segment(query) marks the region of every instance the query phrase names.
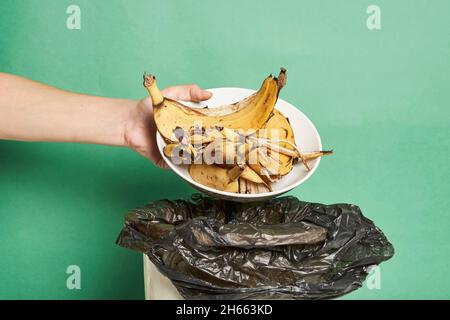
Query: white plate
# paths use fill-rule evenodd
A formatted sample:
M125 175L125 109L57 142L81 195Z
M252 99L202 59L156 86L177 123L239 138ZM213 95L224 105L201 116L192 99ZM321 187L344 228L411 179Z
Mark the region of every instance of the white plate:
M169 158L165 157L163 150L165 143L161 135L157 132L157 142L159 150L163 158L170 168L178 175L189 183L195 188L213 197L240 202L258 201L275 197L289 191L303 183L314 173L320 162L320 158L308 162L312 171L308 172L301 163L297 163L293 168L291 172L272 185L273 191L265 193L253 194L240 194L221 191L201 184L193 180L189 174L187 165L175 165ZM278 99L275 108L288 118L294 131L295 142L301 151L315 151L322 150L321 140L317 130L309 118L295 107L282 99ZM192 107L218 106L235 102L241 100L255 92L255 90L239 88L217 88L213 89L209 89L213 94L212 99L199 103L182 102Z

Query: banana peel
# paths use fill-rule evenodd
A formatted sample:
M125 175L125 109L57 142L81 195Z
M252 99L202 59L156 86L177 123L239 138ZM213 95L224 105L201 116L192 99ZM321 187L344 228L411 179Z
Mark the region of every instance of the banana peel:
M158 88L154 76L144 74L144 84L152 100L154 113L154 119L158 130L165 140L164 155L174 160L182 154L182 160L195 160L189 166L188 170L193 180L203 185L219 190L236 193L262 193L272 191L271 184L290 172L299 158L309 171L308 162L322 156L331 154L331 151L300 152L295 143L294 133L288 118L274 108L280 91L286 83L286 70L282 68L278 77L267 77L258 91L246 98L233 104L210 108L191 108L171 99L164 97Z
M256 184L261 184L265 185L271 192L271 188L270 185L265 182L257 173L248 166L246 166L242 172L240 176L240 178L246 179L248 181L252 182Z
M295 144L295 140L293 130L289 121L281 112L275 109L272 115L267 122L259 132L258 136L263 137L269 139L283 140L288 141L293 144ZM287 174L292 170L293 164L293 157L289 155L282 154L280 153L278 157L278 163L279 161L278 170L273 175L283 176ZM277 144L281 147L288 148L289 145L285 142L280 142ZM276 135L277 137L273 136Z
M219 167L215 165L199 164L191 164L188 169L189 173L193 180L203 185L216 189L228 192L238 193L239 189L239 183L237 179L231 180L228 173L229 169Z
M300 158L300 153L297 149L283 147L279 144L265 138L247 137L248 143L239 145L235 138L238 133L229 131L223 133L211 142L205 142L203 149L198 152L203 158L200 163L195 162L189 166L189 173L194 180L204 185L220 190L229 192L250 193L255 193L268 192L272 191L271 184L281 178L280 157L284 155L289 157L292 162ZM193 145L180 143L176 144L167 144L164 148L164 154L168 157L174 157L183 151L187 154L190 159L196 159ZM310 161L326 155L332 154L334 151L315 151L311 152L305 152L301 154L303 161ZM242 161L237 160L237 151L242 148L245 154ZM208 159L206 154L211 153ZM280 142L286 140L274 140ZM286 144L290 146L290 141Z
M239 193L248 194L252 194L269 192L272 191L267 185L263 184L259 184L241 177L240 179L239 177Z
M259 92L255 92L255 93L246 98L239 102L232 104L214 107L212 108L207 107L203 108L197 110L203 114L209 116L224 116L239 111L254 100L255 96ZM285 85L287 81L287 70L284 68L280 68L279 74L277 78L278 91L278 95L281 90Z
M200 124L205 128L217 126L233 129L250 130L256 130L260 128L265 124L272 114L278 95L280 89L278 79L271 75L264 80L262 85L258 92L248 98L236 103L234 107L237 111L223 115L206 115L197 108L192 108L184 105L174 100L164 97L157 86L155 76L144 74L144 85L148 92L151 98L153 106L154 119L158 130L163 137L168 142L177 142L177 139L173 132L174 128L180 128L187 132L191 129L194 124ZM218 107L228 109L231 107Z

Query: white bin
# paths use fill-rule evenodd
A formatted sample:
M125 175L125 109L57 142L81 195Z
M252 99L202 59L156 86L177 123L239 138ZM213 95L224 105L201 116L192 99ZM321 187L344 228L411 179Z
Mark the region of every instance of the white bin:
M180 295L175 287L169 279L160 273L156 267L144 253L143 257L144 263L144 275L145 297L146 300L183 300L182 296Z

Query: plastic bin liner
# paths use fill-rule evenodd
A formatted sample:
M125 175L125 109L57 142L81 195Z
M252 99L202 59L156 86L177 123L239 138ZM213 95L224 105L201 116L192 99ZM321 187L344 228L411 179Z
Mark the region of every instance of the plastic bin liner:
M316 299L336 297L360 288L368 273L368 268L392 257L395 251L380 229L370 220L364 217L357 206L350 204L327 205L303 202L293 197L283 197L264 202L250 203L245 204L213 199L195 194L190 201L178 200L159 200L127 213L125 225L117 240L118 245L145 253L163 275L170 279L183 297L187 299L245 299L268 298Z

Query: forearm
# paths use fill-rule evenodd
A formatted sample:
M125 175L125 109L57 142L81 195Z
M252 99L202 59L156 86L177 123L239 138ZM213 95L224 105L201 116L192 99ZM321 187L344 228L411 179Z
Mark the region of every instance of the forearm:
M50 141L92 143L110 145L124 145L124 129L132 108L136 106L136 101L105 98L78 94L61 90L23 78L6 74L0 73L0 139L4 139L28 141Z

